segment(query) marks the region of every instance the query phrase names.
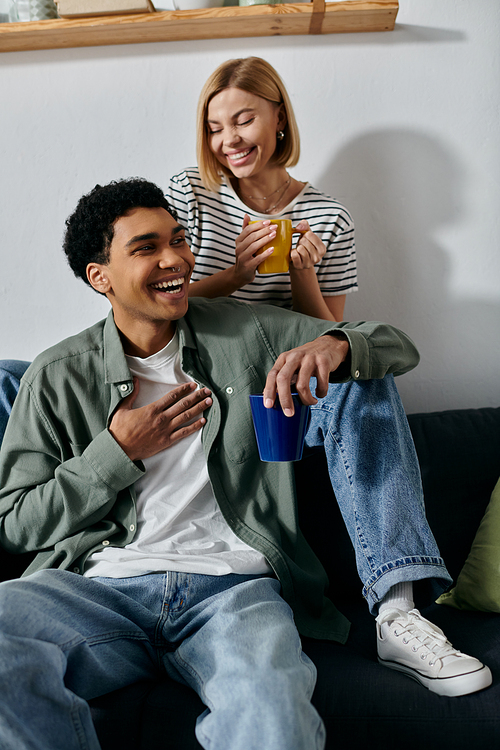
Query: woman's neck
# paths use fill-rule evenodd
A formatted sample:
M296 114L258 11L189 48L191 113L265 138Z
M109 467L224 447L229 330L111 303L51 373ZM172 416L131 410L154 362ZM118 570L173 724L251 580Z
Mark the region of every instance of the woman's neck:
M266 170L265 174L262 172L255 176L245 177L239 179L234 178L238 191L243 197L247 197L253 200L262 200L263 202L271 199L279 194L280 190L284 189L290 178L284 167L271 170Z
M303 184L292 178L284 168L278 168L265 174L260 174L254 177L232 178L232 185L242 201L252 210L259 213L270 214L278 213L302 190Z

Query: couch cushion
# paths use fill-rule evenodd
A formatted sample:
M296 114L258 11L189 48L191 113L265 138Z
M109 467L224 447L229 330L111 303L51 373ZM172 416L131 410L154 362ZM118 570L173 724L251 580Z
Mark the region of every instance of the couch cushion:
M456 586L449 592L445 593L438 599L438 603L446 604L461 609L469 609L494 612L500 613L500 479L496 485L491 497L488 507L477 532L470 552L457 580Z
M494 487L500 475L500 408L484 408L482 409L454 410L434 413L409 415L409 421L421 467L427 517L451 576L456 580L468 554Z
M474 612L461 612L434 604L422 610L423 615L441 627L456 647L481 659L492 669L494 683L490 688L475 694L458 698L448 698L435 695L405 675L390 670L378 664L376 653L375 623L364 606L346 605L345 613L353 624L346 646L314 641L304 641L304 649L318 666L318 679L313 701L324 719L327 730L327 750L337 748L364 747L376 750L401 747L407 750L442 750L447 747L456 750L469 750L476 747L497 747L500 739L500 716L497 709L500 703L500 616Z

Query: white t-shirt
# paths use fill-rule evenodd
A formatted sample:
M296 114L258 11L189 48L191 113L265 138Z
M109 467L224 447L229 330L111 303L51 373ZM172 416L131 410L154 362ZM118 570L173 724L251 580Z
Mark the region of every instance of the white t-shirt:
M198 168L189 168L171 178L166 196L172 207L176 210L180 224L185 228L187 240L197 260L191 281L197 281L233 265L235 258L235 241L241 232L245 212L253 219L288 218L296 226L300 220L305 219L327 247L324 257L315 267L321 292L324 297L346 294L358 290L353 220L344 206L307 183L299 194L279 214L273 215L260 214L248 208L240 199L228 181L223 182L216 194L203 187ZM230 296L245 302L273 304L292 309L292 300L290 277L288 273L263 275L257 273L254 280Z
M128 577L159 571L189 572L211 575L268 573L272 570L263 556L240 540L232 531L224 519L215 498L209 481L207 464L201 441L202 431L198 430L194 434L180 440L154 456L143 460L146 472L135 484L137 500L137 532L134 540L123 548L108 546L92 554L87 563L85 576ZM126 356L131 373L139 378L139 394L134 404L136 408L152 403L180 384L190 380L181 368L177 333L163 350L145 359Z

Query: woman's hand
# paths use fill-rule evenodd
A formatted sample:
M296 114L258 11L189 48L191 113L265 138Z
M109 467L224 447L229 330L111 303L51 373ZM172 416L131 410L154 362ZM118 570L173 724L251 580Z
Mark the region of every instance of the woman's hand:
M233 268L235 277L238 281L238 288L247 284L254 280L257 268L266 258L272 254L274 248L270 248L257 256L255 254L276 237L276 229L275 225L271 225L270 220L264 220L250 224L250 217L245 213L242 231L236 240L236 245L235 249L236 261Z
M254 280L257 268L263 261L272 254L274 247L269 248L256 257L257 252L276 237L276 226L271 224L269 219L250 224L250 217L245 213L241 234L236 238L235 257L235 263L224 269L190 284L189 289L189 297L194 296L212 298L229 296Z
M301 232L301 236L295 248L292 248L290 259L294 269L301 270L312 268L322 259L326 251L326 247L320 238L311 230L307 220L302 220L294 229Z

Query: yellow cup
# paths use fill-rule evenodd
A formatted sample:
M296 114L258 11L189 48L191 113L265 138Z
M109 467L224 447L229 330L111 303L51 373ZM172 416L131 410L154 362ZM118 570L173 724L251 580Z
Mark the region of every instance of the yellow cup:
M288 219L271 220L271 224L276 225L277 231L276 237L262 248L257 254L258 255L271 247L275 247L272 255L265 259L258 267L258 272L262 274L283 273L288 272L292 242L292 236L293 232L292 225L292 221ZM249 222L250 224L257 223L257 220Z

